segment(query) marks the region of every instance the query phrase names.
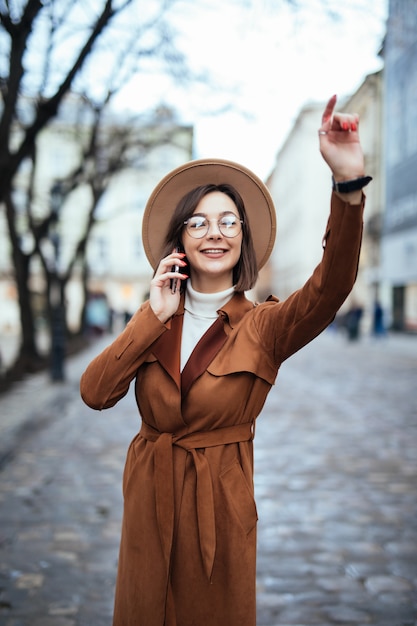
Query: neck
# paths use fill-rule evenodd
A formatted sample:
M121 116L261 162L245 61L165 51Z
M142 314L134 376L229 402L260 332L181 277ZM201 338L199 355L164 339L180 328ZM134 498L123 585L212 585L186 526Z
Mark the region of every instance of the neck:
M235 291L233 286L221 291L207 293L196 290L190 281L188 282L185 296L186 302L186 308L191 309L189 308L195 309L199 307L209 307L213 305L215 311L220 306L219 302L223 303L228 301L234 293Z
M228 274L229 275L223 277L215 276L212 277L208 276L202 276L198 274L193 273L191 269L191 280L193 289L198 292L203 293L216 293L221 292L233 287L233 277L232 273Z

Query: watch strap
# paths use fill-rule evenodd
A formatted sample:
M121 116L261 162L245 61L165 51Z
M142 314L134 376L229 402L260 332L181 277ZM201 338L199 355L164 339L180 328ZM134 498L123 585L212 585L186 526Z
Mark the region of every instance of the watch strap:
M344 181L336 182L332 175L332 189L337 192L342 193L348 193L360 190L371 182L372 178L371 176L365 176L359 177L355 179Z

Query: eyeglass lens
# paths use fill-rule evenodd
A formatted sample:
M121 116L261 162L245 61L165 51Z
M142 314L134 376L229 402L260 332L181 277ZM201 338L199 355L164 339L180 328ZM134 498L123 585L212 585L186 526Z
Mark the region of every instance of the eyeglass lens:
M235 215L232 214L224 216L217 220L209 220L202 216L193 216L185 222L187 232L191 237L198 238L204 237L208 232L211 221L216 221L221 234L226 237L235 237L241 232L242 221L238 219Z

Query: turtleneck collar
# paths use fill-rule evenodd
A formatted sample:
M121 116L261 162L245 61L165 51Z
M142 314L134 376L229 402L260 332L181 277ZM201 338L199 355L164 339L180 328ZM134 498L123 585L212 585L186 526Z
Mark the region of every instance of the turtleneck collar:
M189 280L188 282L185 297L184 310L194 317L209 319L216 319L218 315L217 311L224 306L232 297L235 291L233 286L224 291L212 293L203 293L195 291Z

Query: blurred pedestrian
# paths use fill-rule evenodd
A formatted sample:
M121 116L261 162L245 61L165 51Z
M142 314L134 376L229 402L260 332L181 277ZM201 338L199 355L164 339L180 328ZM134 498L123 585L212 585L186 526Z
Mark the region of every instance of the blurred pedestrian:
M346 315L346 327L349 341L357 341L360 337L361 326L361 321L363 314L363 309L358 303L353 303Z
M330 216L326 227L323 259L304 286L282 303L273 297L255 306L243 293L254 286L260 268L267 262L275 240L275 211L268 189L250 170L238 164L216 159L195 160L174 170L159 183L147 203L143 224L143 243L154 272L149 299L138 309L122 334L89 365L81 379L81 396L90 407L101 410L112 406L126 394L133 380L142 425L129 447L123 479L124 511L113 626L254 626L256 622L256 533L257 517L253 484L253 450L254 424L283 361L314 338L329 324L354 285L360 252L364 198L362 189L371 179L364 176L364 161L358 134L358 116L333 112L337 98L332 96L325 109L319 134L320 150L334 177ZM300 168L299 185L303 185L303 172Z
M385 331L384 314L383 309L379 301L380 300L376 300L374 304L373 315L373 336L380 337L385 335Z

